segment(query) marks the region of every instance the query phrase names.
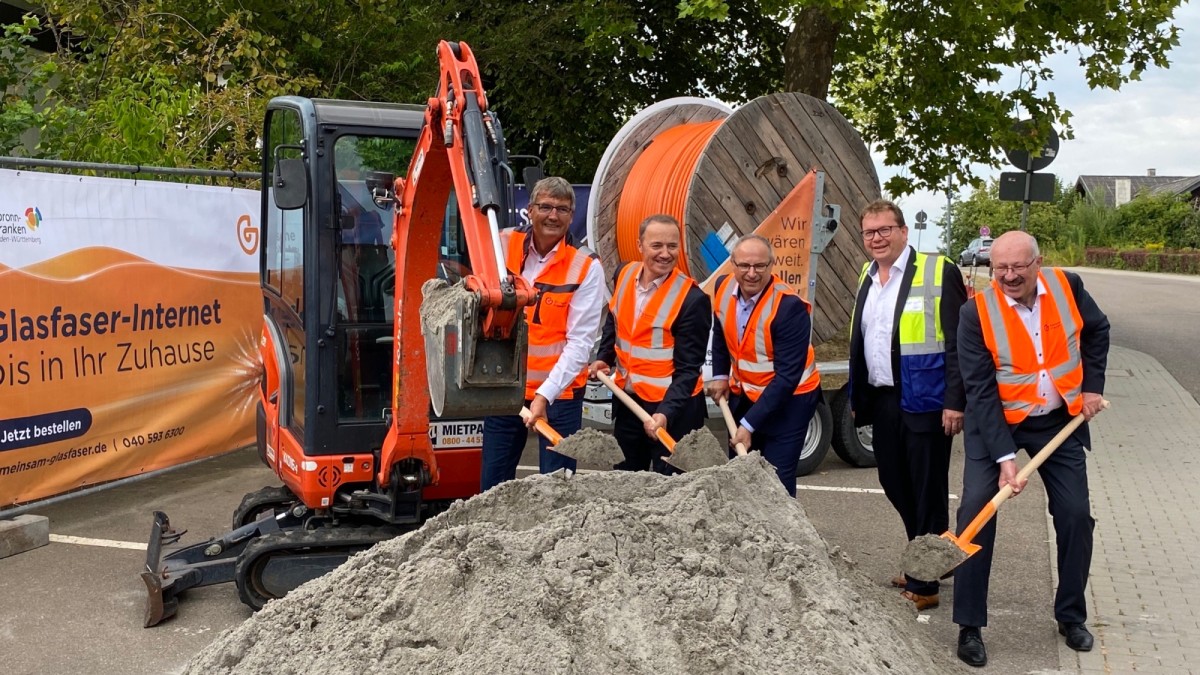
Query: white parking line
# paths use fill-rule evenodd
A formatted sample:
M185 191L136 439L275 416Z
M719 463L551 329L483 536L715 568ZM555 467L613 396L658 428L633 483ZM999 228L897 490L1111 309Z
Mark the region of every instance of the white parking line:
M49 534L49 538L50 542L59 543L111 548L146 551L147 547L146 543L131 542L64 535Z

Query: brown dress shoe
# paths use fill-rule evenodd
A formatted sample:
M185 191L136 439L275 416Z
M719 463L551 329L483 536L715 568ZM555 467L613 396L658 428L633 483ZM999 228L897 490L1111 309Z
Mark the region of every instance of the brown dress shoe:
M891 579L890 582L892 586L901 589L905 588L907 581L906 577L902 572L901 574Z
M905 599L912 601L917 611L921 611L935 608L939 606L939 594L927 595L921 595L906 591L901 594Z

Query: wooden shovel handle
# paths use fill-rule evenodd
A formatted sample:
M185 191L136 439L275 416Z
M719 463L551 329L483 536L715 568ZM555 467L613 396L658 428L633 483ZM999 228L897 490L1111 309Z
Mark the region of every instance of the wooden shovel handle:
M629 395L616 385L608 375L601 371L597 371L596 376L610 391L644 423L652 418L636 401L634 401ZM656 436L670 452L674 452L676 442L665 429L660 427L656 431Z
M1049 457L1085 420L1083 413L1073 417L1018 473L1016 477L1017 482L1026 481ZM1005 501L1013 495L1012 485L1005 485L956 538L962 542L971 542L980 530L991 518ZM1109 406L1108 400L1103 400L1101 406L1101 411Z
M562 436L548 424L546 420L539 418L534 425L535 430L547 439L547 440L553 447L562 442ZM532 412L526 407L522 407L520 411L520 415L526 422L532 416Z
M731 439L735 434L738 426L728 405L727 397L718 400L718 405L721 411L728 429ZM737 443L735 446L736 453L740 456L744 456L748 453L743 443Z

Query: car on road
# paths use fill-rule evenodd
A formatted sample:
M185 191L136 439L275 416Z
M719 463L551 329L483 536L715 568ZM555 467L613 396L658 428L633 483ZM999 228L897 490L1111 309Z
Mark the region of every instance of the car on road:
M980 237L971 241L966 249L961 252L959 258L959 266L965 266L969 265L973 266L984 265L990 266L990 251L993 239L989 237Z

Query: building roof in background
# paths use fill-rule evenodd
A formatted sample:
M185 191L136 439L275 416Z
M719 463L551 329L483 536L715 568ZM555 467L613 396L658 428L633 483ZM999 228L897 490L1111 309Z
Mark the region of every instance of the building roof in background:
M1116 207L1141 193L1169 193L1180 194L1194 192L1200 185L1200 176L1114 175L1107 176L1091 175L1080 175L1075 185L1076 191L1083 195L1095 198L1103 198L1103 203L1109 207ZM1124 193L1124 188L1118 189L1122 184L1128 186L1128 194ZM1122 199L1119 204L1117 200L1119 191Z

